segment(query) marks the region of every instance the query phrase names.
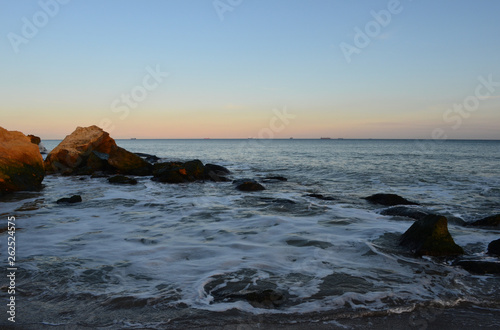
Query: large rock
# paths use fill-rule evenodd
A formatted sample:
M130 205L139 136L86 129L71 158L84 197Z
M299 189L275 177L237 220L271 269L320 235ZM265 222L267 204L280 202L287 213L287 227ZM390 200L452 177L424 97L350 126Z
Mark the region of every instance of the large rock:
M48 155L45 161L45 168L48 173L77 174L91 174L97 171L108 171L121 174L142 175L150 175L152 172L152 165L138 156L122 148L117 146L115 141L110 137L108 133L95 125L88 127L78 127L73 133L69 135L53 150Z
M396 206L386 209L382 210L381 213L382 215L397 216L401 216L419 220L423 218L429 214L421 210L410 207L400 206Z
M493 255L495 255L500 256L500 239L497 239L497 240L490 242L488 246L488 254Z
M40 153L38 146L32 143L30 139L21 132L13 131L8 131L0 126L0 194L13 191L34 190L39 188L44 177L44 173L43 159Z
M158 163L154 165L153 176L153 180L156 181L166 183L177 183L192 182L205 179L205 168L203 164L200 160L192 160L184 163L180 162L172 162Z
M468 224L468 225L472 226L485 227L500 227L500 214L498 214L496 215L490 216L473 222Z
M418 203L410 201L402 197L395 194L389 194L379 193L363 198L365 199L372 203L376 204L380 204L385 206L406 205L419 205Z
M256 181L252 179L239 179L232 182L236 185L236 189L241 191L250 192L265 190L266 188Z
M401 236L400 245L407 247L419 256L425 255L434 256L440 256L459 255L464 253L463 249L455 243L448 230L446 217L437 215L429 215L417 221Z

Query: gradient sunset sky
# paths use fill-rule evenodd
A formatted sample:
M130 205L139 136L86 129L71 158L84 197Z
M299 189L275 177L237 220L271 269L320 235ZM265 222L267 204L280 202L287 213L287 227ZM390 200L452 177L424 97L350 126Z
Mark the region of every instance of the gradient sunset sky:
M147 0L59 0L0 0L0 127L38 135L45 139L61 139L79 126L100 125L115 138L231 138L268 137L261 133L272 131L275 138L317 138L321 136L351 138L429 138L500 139L500 1L426 0L377 1L333 0ZM287 113L284 122L276 113Z

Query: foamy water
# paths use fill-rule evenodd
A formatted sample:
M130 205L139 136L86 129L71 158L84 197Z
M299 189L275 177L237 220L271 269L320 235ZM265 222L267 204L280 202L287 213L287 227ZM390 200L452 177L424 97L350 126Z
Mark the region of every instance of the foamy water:
M361 198L378 192L395 193L421 203L429 210L470 221L500 212L500 142L445 141L421 152L412 141L308 141L154 140L121 141L117 143L131 151L155 154L167 160L187 160L197 158L204 162L224 165L232 171L232 178L261 178L277 175L287 176L288 181L265 183L267 191L246 193L235 190L233 184L208 182L173 185L152 182L149 177L139 177L136 186L110 185L105 178L46 176L43 191L21 193L2 198L1 216L15 215L19 229L16 235L19 299L19 309L36 322L51 324L73 324L75 319L87 326L108 326L133 327L154 322L160 328L186 311L228 311L235 309L255 314L297 314L326 311L333 313L376 311L399 313L426 304L449 306L465 302L499 309L498 277L473 275L441 259L417 258L397 246L398 237L411 226L413 220L379 215L383 207L369 204ZM496 261L485 254L487 244L498 238L500 231L471 228L450 224L449 229L457 244L476 257ZM270 288L285 295L274 309L253 305L237 295ZM56 199L80 194L84 202L73 205L57 205ZM310 197L311 192L335 197L331 202ZM6 239L2 239L2 263L5 264ZM49 150L58 143L45 141ZM34 313L33 308L42 308L42 313Z

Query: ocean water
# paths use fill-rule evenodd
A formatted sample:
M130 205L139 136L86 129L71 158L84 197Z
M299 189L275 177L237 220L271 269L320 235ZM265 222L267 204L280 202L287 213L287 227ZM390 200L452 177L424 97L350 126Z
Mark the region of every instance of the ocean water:
M369 204L362 198L375 193L395 193L422 204L429 211L469 221L500 213L500 141L331 140L117 140L117 144L131 151L155 154L166 161L199 159L203 162L223 165L232 171L231 177L262 180L268 176L285 176L289 181L265 182L266 191L247 193L237 191L231 182L205 182L173 185L154 182L148 177L137 177L139 182L136 186L110 185L105 178L46 176L42 191L18 193L0 198L0 212L5 223L8 216L16 216L16 285L17 321L26 328L77 326L95 328L165 328L231 325L235 328L256 327L270 318L285 327L300 322L342 327L340 320L347 318L361 320L372 315L398 315L428 308L439 311L466 305L500 315L500 278L492 275L473 275L444 259L416 258L397 245L398 237L412 225L412 219L380 215L383 206ZM500 230L466 227L450 222L449 231L470 257L499 262L498 258L485 255L488 243L500 237ZM247 300L248 295L270 289L279 294L265 301ZM1 267L7 269L7 236L4 232L0 237ZM56 199L80 194L84 202L73 205L58 205ZM423 324L412 315L405 324L416 328ZM330 196L334 200L321 200L307 195L314 193ZM49 151L61 141L44 141ZM429 323L431 318L422 313L418 317ZM6 303L8 296L4 289L0 294ZM1 317L0 324L6 324L6 318Z

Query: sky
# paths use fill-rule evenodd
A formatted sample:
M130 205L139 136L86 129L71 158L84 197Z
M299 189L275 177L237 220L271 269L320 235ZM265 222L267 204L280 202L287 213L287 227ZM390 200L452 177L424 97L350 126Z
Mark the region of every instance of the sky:
M0 0L0 126L49 139L62 139L78 126L98 125L117 138L315 138L500 139L500 1L430 0L314 0L39 0Z

